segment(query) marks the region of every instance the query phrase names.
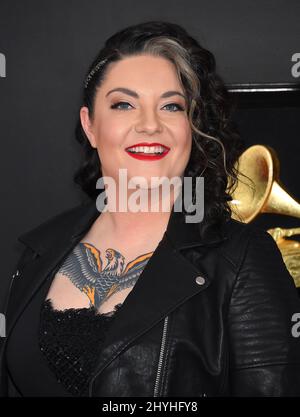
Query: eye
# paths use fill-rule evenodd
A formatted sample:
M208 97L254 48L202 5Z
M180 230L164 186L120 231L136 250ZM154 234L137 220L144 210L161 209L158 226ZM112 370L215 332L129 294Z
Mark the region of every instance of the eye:
M132 107L128 102L124 102L120 101L110 106L112 107L109 108L113 109L122 110L128 110L128 107L125 106L128 105ZM173 112L180 111L184 111L185 109L180 105L176 103L171 103L164 106L165 107L172 107L173 105L173 109L174 109L175 106L175 110L172 110L170 111Z
M121 105L127 105L132 106L127 102L118 102L116 103L110 106L112 107L109 108L113 109L122 110L127 110L127 108L122 106L123 107L118 107Z
M184 108L180 105L176 103L169 103L171 104L167 104L167 105L163 107L174 106L179 110L175 110L175 112L178 111L184 111ZM173 109L172 112L174 112Z

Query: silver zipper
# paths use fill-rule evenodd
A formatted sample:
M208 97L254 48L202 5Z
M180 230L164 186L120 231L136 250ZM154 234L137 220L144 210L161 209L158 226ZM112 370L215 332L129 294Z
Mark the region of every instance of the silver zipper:
M6 319L7 313L9 302L10 297L13 284L16 277L20 276L20 273L18 268L15 273L12 275L12 279L11 279L9 288L8 293L6 300L6 302L5 309L3 315L4 313L5 323L6 323ZM7 333L5 327L5 339ZM5 325L6 328L6 324Z
M99 373L100 372L96 373L97 374L93 375L89 383L89 397L92 397L92 393L94 381L97 376Z
M160 381L161 373L163 362L165 355L165 350L167 331L168 321L168 317L167 315L164 321L163 333L162 338L160 352L158 365L156 378L154 390L154 397L157 397L160 384L159 386Z
M159 358L158 367L156 378L156 380L154 390L154 397L156 397L158 393L160 379L161 371L162 366L164 357L167 332L168 319L168 315L164 321L164 323L162 339ZM93 385L96 378L100 372L96 372L98 373L94 374L89 382L89 397L93 397L92 396Z
M20 276L20 272L18 268L15 273L12 276L12 277L9 288L6 304L5 309L4 315L6 316L9 302L11 291L14 281L16 277Z

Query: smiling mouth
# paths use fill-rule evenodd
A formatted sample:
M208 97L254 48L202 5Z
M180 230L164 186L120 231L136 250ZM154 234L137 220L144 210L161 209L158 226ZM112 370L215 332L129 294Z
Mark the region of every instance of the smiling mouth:
M134 146L125 149L128 154L133 157L137 159L143 159L153 160L160 159L165 156L170 150L170 148L164 145L158 143L144 144L146 143L141 143Z

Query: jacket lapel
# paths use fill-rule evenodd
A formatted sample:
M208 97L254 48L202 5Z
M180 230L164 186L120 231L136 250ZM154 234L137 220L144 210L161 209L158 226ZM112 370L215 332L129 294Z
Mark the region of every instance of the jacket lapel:
M209 230L204 237L200 237L199 224L191 223L185 223L183 214L172 210L166 230L160 242L132 290L126 298L108 332L96 370L97 374L101 373L118 354L132 341L148 330L186 300L208 287L213 279L215 266L213 262L202 261L196 265L189 260L184 254L186 249L217 244L227 238L216 230ZM46 278L52 273L62 260L82 238L99 215L94 201L70 211L69 216L62 216L53 223L49 222L36 229L20 236L19 240L29 246L40 255L25 266L14 289L9 303L8 316L10 320L7 337L16 321L24 309ZM202 276L205 280L204 284L200 285L195 281L198 276Z
M178 306L186 301L191 297L204 290L210 285L212 276L207 274L204 268L202 269L197 268L174 248L165 234L164 237L148 262L138 280L132 290L125 299L121 308L118 312L116 318L112 322L101 350L101 356L95 371L96 374L100 374L110 363L113 359L125 349L127 345L140 336L165 317ZM205 279L205 283L202 285L197 284L196 278L200 276Z
M36 292L51 273L59 266L62 260L73 248L77 244L81 237L96 219L99 214L94 203L88 203L78 206L49 221L46 221L36 228L19 236L18 240L33 250L38 256L26 263L23 268L20 268L20 275L16 277L10 297L6 314L7 316L7 337L9 336L18 318Z

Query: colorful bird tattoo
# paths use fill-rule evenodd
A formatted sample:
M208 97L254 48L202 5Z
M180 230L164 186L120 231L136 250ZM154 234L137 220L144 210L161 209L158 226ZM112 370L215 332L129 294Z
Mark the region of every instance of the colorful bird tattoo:
M131 287L135 284L153 253L151 252L141 255L131 261L125 266L125 258L121 253L114 249L108 248L105 252L106 264L104 269L100 251L92 244L85 242L79 242L65 260L58 271L60 273L68 277L75 286L87 295L91 305L98 309L100 305L115 293L124 289Z

